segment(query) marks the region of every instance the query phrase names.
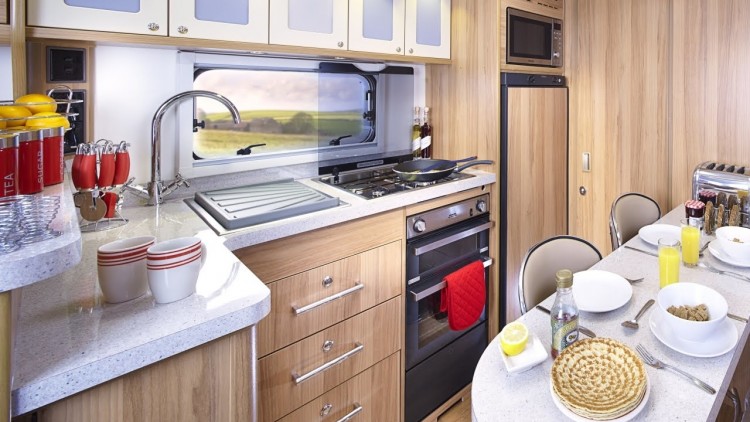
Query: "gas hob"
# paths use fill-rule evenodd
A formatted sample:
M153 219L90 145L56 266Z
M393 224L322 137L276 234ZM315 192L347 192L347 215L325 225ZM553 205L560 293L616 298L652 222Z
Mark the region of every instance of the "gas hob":
M392 194L410 191L469 178L475 176L465 173L452 173L445 178L429 182L410 182L402 181L390 166L335 175L319 177L318 181L322 183L336 187L354 194L366 199L373 199Z

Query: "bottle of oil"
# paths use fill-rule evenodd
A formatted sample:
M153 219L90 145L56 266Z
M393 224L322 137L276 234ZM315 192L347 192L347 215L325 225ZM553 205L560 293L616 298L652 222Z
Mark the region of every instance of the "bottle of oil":
M579 312L572 293L573 275L570 270L565 269L557 271L556 275L557 291L554 303L550 311L552 338L551 352L553 359L568 346L575 342L578 338L578 316Z
M432 127L430 123L429 116L430 108L425 106L424 111L424 122L421 128L421 154L422 158L431 158L432 154Z
M412 129L412 154L415 159L421 158L421 132L420 111L420 107L414 107L414 121Z

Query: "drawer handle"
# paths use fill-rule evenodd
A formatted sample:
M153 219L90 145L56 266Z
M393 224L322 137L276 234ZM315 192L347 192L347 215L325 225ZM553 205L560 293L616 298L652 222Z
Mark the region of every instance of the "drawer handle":
M357 282L354 286L350 288L315 302L299 308L295 306L291 306L296 316L309 311L320 306L348 295L358 291L364 288L364 284Z
M337 421L338 422L344 422L348 421L359 413L363 410L363 407L358 403L354 403L355 408L349 413Z
M295 384L299 384L320 373L344 361L350 357L358 353L364 349L364 345L358 342L355 343L355 348L348 352L318 367L303 375L299 376L295 373L292 373L293 381L294 379Z

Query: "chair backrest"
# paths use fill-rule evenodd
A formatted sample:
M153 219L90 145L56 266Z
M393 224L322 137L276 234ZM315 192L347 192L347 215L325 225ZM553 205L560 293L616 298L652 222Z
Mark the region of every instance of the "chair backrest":
M638 193L626 193L617 198L613 203L610 216L610 231L612 246L613 250L617 249L637 234L641 227L654 223L661 217L661 211L659 205L651 198L645 195Z
M555 273L561 269L568 269L574 272L586 270L602 259L602 255L595 246L583 239L573 236L562 235L549 238L530 248L523 260L520 271L518 289L518 296L521 312L525 313L556 291L556 284Z

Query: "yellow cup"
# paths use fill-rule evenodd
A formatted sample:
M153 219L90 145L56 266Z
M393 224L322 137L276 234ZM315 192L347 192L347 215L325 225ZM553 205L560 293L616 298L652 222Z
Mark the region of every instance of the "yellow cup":
M680 255L680 243L677 239L666 238L664 239L659 239L658 244L659 278L661 288L679 281Z
M701 234L699 228L687 224L684 220L681 229L681 242L682 260L685 265L691 267L697 265L699 257L700 243Z

